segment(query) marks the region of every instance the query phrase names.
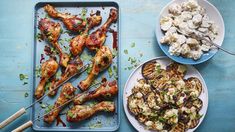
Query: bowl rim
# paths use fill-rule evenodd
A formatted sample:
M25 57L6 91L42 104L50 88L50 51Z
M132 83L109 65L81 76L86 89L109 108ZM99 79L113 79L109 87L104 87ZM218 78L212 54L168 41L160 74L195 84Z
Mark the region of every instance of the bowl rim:
M125 115L129 122L135 129L135 130L139 131L138 127L132 123L131 118L130 119L131 114L128 110L127 106L126 105L127 99L126 95L126 91L129 81L130 83L131 78L138 69L142 67L145 63L155 60L155 61L160 60L168 59L172 61L173 62L169 57L165 56L161 56L157 57L154 57L145 61L140 64L131 72L126 81L122 92L123 96L122 94L123 103L122 101L123 108ZM186 66L191 68L191 69L195 70L195 71L200 79L201 79L201 83L206 87L203 87L203 91L205 92L205 101L204 99L205 107L205 112L199 122L195 128L189 129L185 132L193 132L198 129L199 126L201 125L205 118L208 112L209 102L209 97L207 84L200 72L199 73L198 69L191 65L186 65ZM153 132L153 130L148 131L151 132ZM138 124L141 125L143 124Z
M180 0L172 0L163 7L160 12L157 18L156 26L155 31L155 36L157 40L157 42L160 48L164 53L166 55L173 60L177 62L182 64L193 65L200 64L207 61L213 57L217 53L219 49L213 49L213 53L211 49L208 53L212 54L210 56L205 58L206 59L200 60L200 59L202 56L197 60L196 61L190 58L185 58L181 56L178 56L170 55L168 51L164 50L163 48L164 44L163 46L160 42L159 33L160 30L161 32L160 26L160 22L159 22L162 15L166 8L177 1L182 1ZM215 14L218 14L218 19L221 20L222 24L221 31L221 45L219 46L222 46L224 41L225 35L225 26L223 18L220 12L219 11L213 4L206 0L200 0L206 3L210 6L212 7L215 12ZM184 60L189 59L193 60L190 62ZM183 0L185 1L187 0ZM204 52L203 54L205 54ZM182 61L183 59L184 61Z

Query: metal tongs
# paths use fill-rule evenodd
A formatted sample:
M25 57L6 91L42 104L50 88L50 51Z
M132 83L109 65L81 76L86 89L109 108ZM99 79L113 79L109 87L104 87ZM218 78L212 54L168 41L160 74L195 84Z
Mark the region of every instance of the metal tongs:
M12 131L13 132L21 132L26 129L32 126L34 122L40 120L41 119L48 114L56 110L65 106L66 105L67 105L74 100L77 96L75 94L74 97L73 97L69 100L64 103L58 107L54 108L55 109L50 110L41 116L38 117L32 121L31 120L23 124ZM102 84L102 82L97 82L99 83L94 84L91 86L89 87L93 87L97 85Z
M55 108L47 112L41 116L37 118L32 121L30 120L17 128L11 131L14 132L21 132L27 128L31 127L35 121L42 119L43 117L51 112L52 112L68 104L77 97L75 95L74 97L67 101L63 104L58 107Z
M69 78L59 85L43 96L28 106L29 107L24 108L24 107L19 110L8 118L0 123L0 129L6 126L11 123L11 122L15 120L25 113L26 113L27 110L40 101L45 97L55 90L59 88L61 86L67 82L72 78L83 73L89 66L89 64L87 64L80 68L77 73ZM28 123L23 125L26 126L27 126L31 124L33 122L29 123L31 122L26 122Z

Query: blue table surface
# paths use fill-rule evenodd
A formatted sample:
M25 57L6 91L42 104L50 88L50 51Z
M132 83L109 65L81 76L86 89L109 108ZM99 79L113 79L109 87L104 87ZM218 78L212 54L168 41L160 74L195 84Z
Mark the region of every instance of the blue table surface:
M32 93L30 93L31 88L29 84L23 85L18 76L21 73L30 75L32 71L30 70L32 65L33 43L33 17L34 5L39 1L29 0L0 0L0 58L1 62L0 67L0 122L23 106L29 105L31 99ZM120 42L121 46L121 82L120 91L121 93L128 76L133 69L129 70L125 68L131 65L127 58L130 56L136 56L141 62L154 57L164 55L162 51L160 50L156 41L155 34L156 19L160 11L170 0L120 0L118 1L121 11L121 38ZM213 131L235 131L235 66L235 57L229 55L219 51L212 59L202 64L196 66L204 78L208 87L209 95L209 105L206 117L203 122L197 130L202 132ZM235 22L235 0L208 0L216 6L221 13L224 19L226 31L223 47L232 51L235 51L235 30L234 26ZM122 106L121 111L121 123L118 131L127 132L135 130L129 122L126 117ZM28 113L0 131L3 132L8 132L28 120L30 115ZM24 96L25 92L29 92L29 98ZM123 53L125 49L128 49L128 54ZM27 82L32 82L32 78L31 76ZM132 48L132 43L135 43L135 47ZM30 127L27 132L33 131ZM143 53L142 57L138 56Z

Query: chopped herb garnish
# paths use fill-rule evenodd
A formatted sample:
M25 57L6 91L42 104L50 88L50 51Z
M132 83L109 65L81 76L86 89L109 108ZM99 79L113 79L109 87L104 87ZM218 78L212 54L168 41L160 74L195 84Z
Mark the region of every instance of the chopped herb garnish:
M26 92L24 95L25 98L28 97L29 94Z
M72 118L73 118L74 114L70 111L68 111L67 115Z
M61 74L61 72L57 72L55 76L57 77L55 78L60 78Z
M161 117L159 117L158 120L163 123L167 122L165 121L167 120Z
M47 14L45 14L45 18L49 18L49 15Z
M115 73L118 73L117 65L116 67L114 64L113 69Z
M47 82L44 88L44 89L46 92L49 88L51 84L51 82Z
M25 79L28 79L28 76L25 74L19 74L19 77L21 81Z
M85 22L86 20L87 9L85 8L83 8L81 12L81 13L82 18Z
M24 85L28 84L27 79L28 81L28 75L24 74L19 74L19 77L21 81L24 81L23 85Z
M132 48L135 47L135 43L133 42L131 45Z
M40 66L36 66L35 73L35 74L37 78L40 77L41 73L41 67Z
M128 50L126 48L124 51L125 54L128 54Z
M110 79L113 75L112 67L109 67L108 70L109 77Z
M53 105L47 105L46 108L48 108L44 111L47 113L51 111L53 107Z
M91 72L92 68L92 64L90 64L87 70L87 74L89 74Z
M39 106L43 109L44 109L48 106L46 104L42 104Z
M118 55L118 51L115 49L113 49L112 56L113 54L113 58L114 58Z
M96 123L90 124L88 125L90 129L97 128L101 128L102 126L102 125L101 121L97 121Z
M92 60L92 56L88 54L85 52L83 54L82 52L81 58L82 60L87 61L91 61Z

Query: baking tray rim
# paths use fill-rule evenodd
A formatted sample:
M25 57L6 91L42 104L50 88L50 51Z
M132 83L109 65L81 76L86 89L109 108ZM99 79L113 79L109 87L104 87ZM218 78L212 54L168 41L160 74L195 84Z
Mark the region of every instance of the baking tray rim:
M113 6L117 8L118 10L118 18L117 22L118 28L117 26L118 36L118 53L117 57L118 73L118 86L119 92L118 90L117 105L117 119L118 119L116 127L114 127L111 129L107 129L103 128L99 129L93 129L81 130L84 131L89 131L87 132L94 131L117 131L120 127L121 105L121 101L122 103L121 97L122 89L120 88L121 86L121 78L120 80L121 74L121 49L120 38L121 34L120 29L121 24L120 17L121 11L119 6L119 2L115 1L110 1L105 0L101 2L96 0L91 0L87 1L47 1L37 2L34 4L33 13L33 26L34 34L32 55L33 61L31 70L33 70L32 75L32 88L29 92L33 93L35 89L34 90L35 78L36 58L35 60L36 54L35 56L36 51L36 47L35 45L37 40L36 39L37 32L36 31L37 24L35 17L36 19L37 8L39 5L49 3L53 4L54 3L71 3L69 4L76 3L84 3L89 4L93 3L98 3L101 5L105 3ZM80 131L78 127L78 129L56 129L58 130L53 129L53 130L48 128L44 129L39 128L34 125L33 124L32 129L35 131ZM33 108L31 108L30 113L30 118L32 121L33 117ZM31 97L30 103L33 103L34 98L33 94L32 93Z

